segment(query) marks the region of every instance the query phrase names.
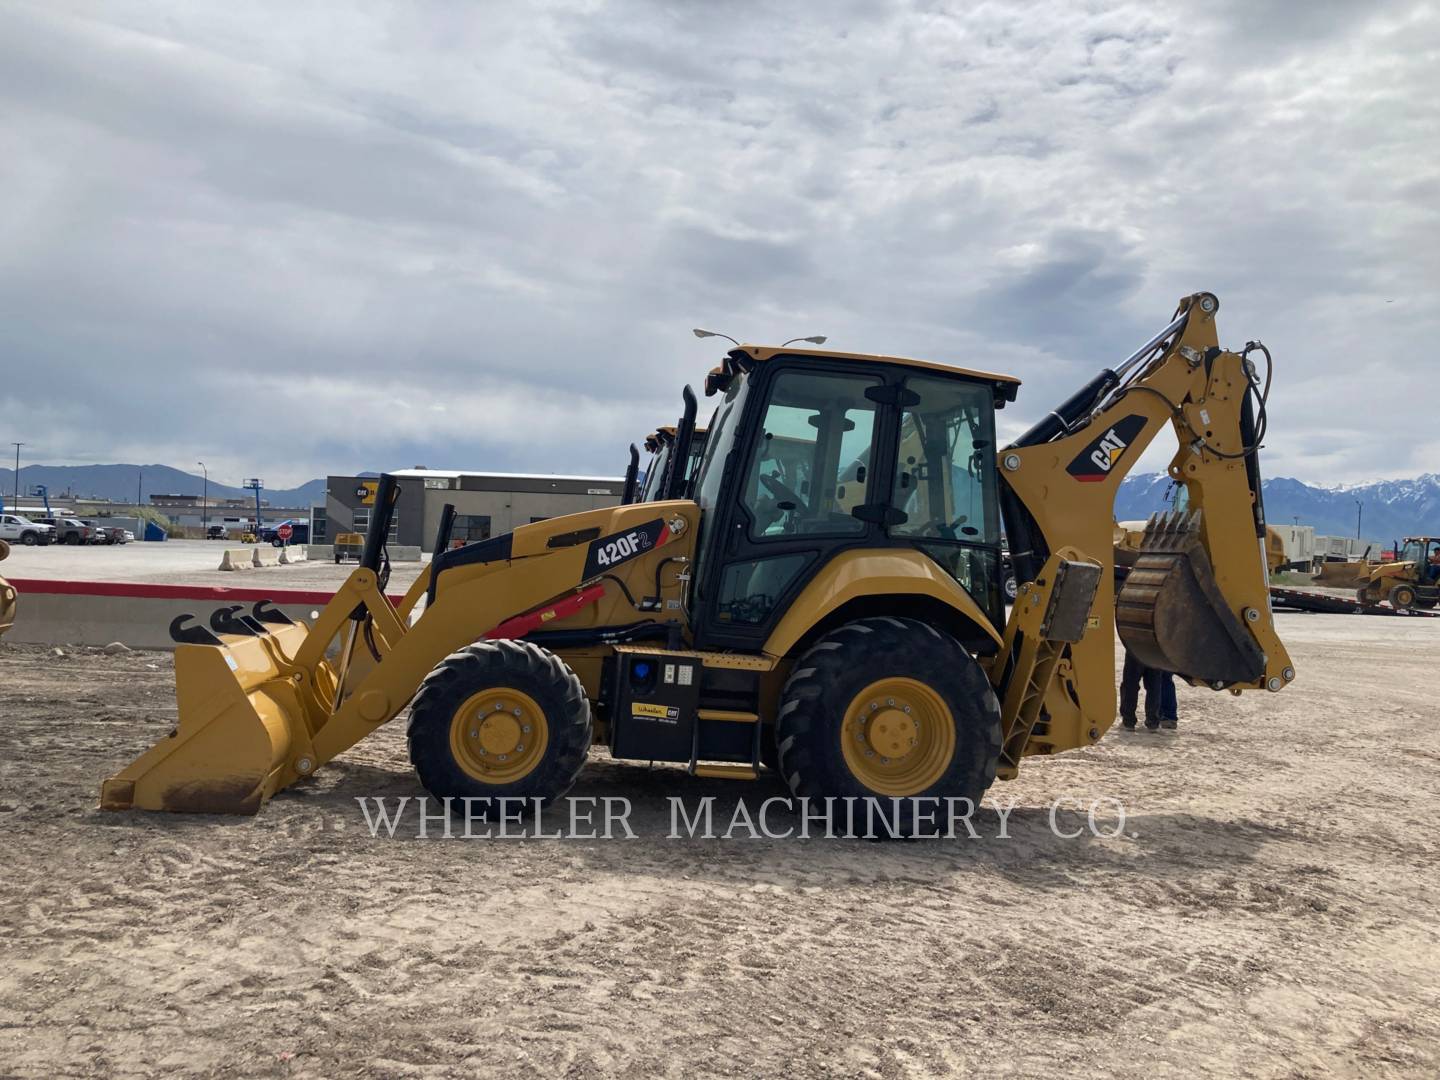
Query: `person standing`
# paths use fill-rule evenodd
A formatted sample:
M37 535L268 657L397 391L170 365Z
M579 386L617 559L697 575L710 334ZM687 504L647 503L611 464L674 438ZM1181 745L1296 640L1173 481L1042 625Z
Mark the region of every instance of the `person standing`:
M1175 730L1178 725L1178 711L1173 674L1146 667L1127 648L1122 673L1119 704L1122 727L1128 731L1136 731L1140 689L1144 689L1144 723L1147 730Z

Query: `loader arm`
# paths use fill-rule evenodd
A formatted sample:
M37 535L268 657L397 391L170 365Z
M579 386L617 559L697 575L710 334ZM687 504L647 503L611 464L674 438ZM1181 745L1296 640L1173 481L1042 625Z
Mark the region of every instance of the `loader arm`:
M175 653L179 726L127 768L103 783L101 807L254 814L271 795L312 772L402 712L440 658L483 638L518 638L534 631L607 625L618 611L637 618L632 598L644 582L657 581L660 561L688 561L700 512L694 503L684 501L612 507L552 519L436 557L397 607L383 594L380 544L368 544L361 563L309 627L288 622L266 626L210 623L217 633L187 629ZM383 517L366 540L385 535ZM394 483L384 476L376 504ZM429 595L419 619L412 612Z
M1116 705L1114 630L1117 623L1123 640L1146 664L1217 689L1280 689L1294 677L1291 661L1275 630L1269 605L1255 415L1250 399L1255 370L1246 356L1219 348L1215 322L1218 300L1204 292L1184 299L1172 324L1116 370L1108 370L1001 454L1002 504L1021 591L1007 631L1007 652L994 668L1004 693L1007 758L1018 740L1024 753L1046 753L1096 742L1114 720ZM1167 472L1189 492L1188 511L1151 518L1117 609L1114 569L1114 501L1119 485L1148 444L1168 423L1179 444ZM1044 610L1058 602L1059 569L1080 561L1100 568L1088 619L1079 638L1034 658ZM1021 715L1028 700L1035 716Z

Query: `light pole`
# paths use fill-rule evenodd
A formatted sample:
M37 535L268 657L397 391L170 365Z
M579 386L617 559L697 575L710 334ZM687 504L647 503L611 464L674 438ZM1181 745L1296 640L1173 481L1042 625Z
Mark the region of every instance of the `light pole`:
M208 535L208 470L204 462L196 462L202 469L203 475L202 498L202 531Z
M20 450L24 443L15 441L14 445L16 449L16 459L14 479L14 503L18 513L18 500L19 482L20 462Z
M1356 539L1361 539L1361 530L1363 515L1363 501L1359 499L1354 499L1357 506L1357 518Z
M824 344L828 338L824 335L816 335L814 336L793 338L783 343L780 347L784 347L795 342L802 341L818 345Z
M698 338L720 337L730 341L738 347L740 343L728 335L717 332L696 328L691 331Z

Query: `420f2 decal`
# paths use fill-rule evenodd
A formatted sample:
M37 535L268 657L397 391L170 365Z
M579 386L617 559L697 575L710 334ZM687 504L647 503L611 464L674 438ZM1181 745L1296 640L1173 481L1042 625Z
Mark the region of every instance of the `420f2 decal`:
M666 540L667 528L663 519L655 519L623 532L600 537L590 543L582 579L587 580L609 571L621 564L646 553Z
M1099 482L1109 476L1113 468L1127 451L1134 440L1143 430L1146 424L1146 417L1140 414L1130 414L1107 428L1080 451L1067 467L1067 472L1079 482Z

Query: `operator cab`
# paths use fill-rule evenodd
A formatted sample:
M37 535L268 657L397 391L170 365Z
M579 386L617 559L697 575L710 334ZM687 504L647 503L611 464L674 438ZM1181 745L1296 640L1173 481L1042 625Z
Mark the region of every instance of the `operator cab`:
M741 346L706 381L706 393L720 396L694 486L694 497L703 511L691 601L692 624L699 648L759 648L800 591L836 556L851 549L915 548L924 553L965 589L998 630L1005 623L993 412L1015 396L1019 380L1006 376L887 356Z
M1440 538L1422 537L1409 537L1405 539L1404 544L1396 560L1399 563L1414 563L1418 569L1428 565L1430 560L1440 549Z

